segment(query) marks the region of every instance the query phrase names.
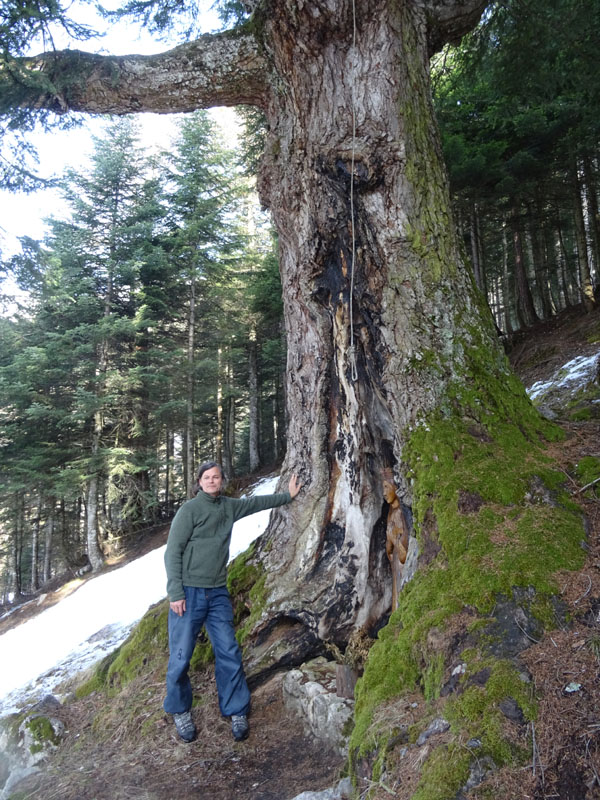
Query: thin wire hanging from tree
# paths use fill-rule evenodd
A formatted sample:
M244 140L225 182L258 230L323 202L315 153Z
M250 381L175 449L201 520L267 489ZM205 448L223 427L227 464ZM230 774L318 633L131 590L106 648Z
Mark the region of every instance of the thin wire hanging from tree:
M354 205L354 178L355 156L356 122L355 95L355 83L352 77L351 82L352 126L352 140L350 186L351 235L352 246L351 255L350 289L349 304L350 330L350 341L349 352L351 368L351 377L354 382L358 379L356 359L356 350L354 342L353 301L355 266L356 237L355 232ZM353 30L352 51L354 56L356 49L356 9L355 0L352 0L353 26Z

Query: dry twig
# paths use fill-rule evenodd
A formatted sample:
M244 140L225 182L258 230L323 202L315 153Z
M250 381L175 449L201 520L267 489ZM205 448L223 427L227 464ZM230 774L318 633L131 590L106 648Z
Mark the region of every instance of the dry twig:
M575 492L574 494L579 494L583 492L589 488L600 482L600 477L598 477L598 478L591 482L587 484L583 487Z

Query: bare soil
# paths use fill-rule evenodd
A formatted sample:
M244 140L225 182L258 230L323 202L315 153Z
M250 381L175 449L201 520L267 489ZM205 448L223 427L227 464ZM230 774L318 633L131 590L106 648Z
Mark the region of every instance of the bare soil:
M112 700L96 694L64 705L60 710L68 735L45 772L19 785L20 800L186 800L191 797L209 800L288 800L303 791L332 787L342 775L343 759L304 735L297 718L284 709L280 675L254 691L250 737L240 744L231 738L229 722L219 716L213 675L211 668L194 676L195 694L203 703L193 710L199 738L189 745L179 741L170 717L161 712L164 676L154 673L134 682ZM545 689L535 728L515 725L514 735L521 745L533 741L530 764L524 769L501 770L483 784L498 798L589 800L600 796L600 501L591 490L581 495L572 468L583 455L600 456L600 431L597 421L564 424L567 440L548 448L564 472L574 500L580 504L588 523L587 560L581 572L563 574L562 599L575 622L548 632L526 652L524 659L536 685ZM548 376L573 357L597 351L586 342L593 327L598 326L599 316L571 312L518 336L512 344L511 361L527 386ZM391 753L386 784L371 785L371 800L409 799L418 780L419 764L409 765L405 759L395 764ZM23 621L78 586L82 578L47 593L39 606L31 604L4 620L0 630ZM113 567L165 542L166 527L135 543L116 558ZM395 713L412 718L417 712L410 698L401 698ZM569 684L581 687L571 692L565 690ZM469 796L484 798L477 789Z
M178 738L170 716L159 711L163 696L163 681L139 681L129 686L114 702L114 709L107 714L106 698L94 696L65 705L59 712L68 729L67 737L44 775L35 775L18 787L27 791L20 799L57 800L187 800L191 797L209 800L287 800L306 790L318 790L334 785L341 776L343 759L304 735L297 718L286 711L282 699L281 676L276 676L254 692L250 735L245 742L235 742L231 734L230 723L219 715L212 669L194 676L195 695L202 698L203 705L192 710L199 735L193 743L184 743Z

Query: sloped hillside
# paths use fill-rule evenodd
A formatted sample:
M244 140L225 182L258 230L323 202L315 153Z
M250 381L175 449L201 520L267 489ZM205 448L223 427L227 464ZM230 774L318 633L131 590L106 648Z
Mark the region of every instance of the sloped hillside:
M193 677L198 703L193 712L200 734L190 746L178 741L171 720L161 710L166 652L164 603L148 613L137 649L123 648L117 658L112 658L58 710L68 735L42 773L31 776L14 789L12 800L31 798L42 800L178 800L192 796L217 800L290 800L301 792L334 786L346 768L341 758L305 736L297 718L283 707L280 674L254 691L251 736L246 742L233 743L227 722L219 718L211 663L206 664L207 647L199 648ZM600 484L592 484L600 475L600 427L598 417L600 386L592 381L587 390L560 413L552 411L566 437L547 446L562 472L568 493L586 517L585 563L581 569L560 575L560 607L556 609L555 624L548 624L539 639L531 635L522 659L532 680L527 689L533 698L538 688L544 688L533 722L525 722L517 704L501 707L505 726L520 757L518 765L494 770L482 759L481 770L461 796L473 800L488 798L560 798L564 800L589 800L600 795ZM391 726L395 732L388 738L384 769L377 753L352 765L359 795L376 800L419 798L447 800L441 771L438 794L415 795L428 745L411 732L418 720L435 720L440 699L425 700L420 691L380 707L374 724ZM526 386L549 380L570 360L600 353L600 313L583 316L576 309L517 337L510 343L510 359ZM476 756L478 743L470 740L459 744ZM441 730L433 736L450 737L450 733Z

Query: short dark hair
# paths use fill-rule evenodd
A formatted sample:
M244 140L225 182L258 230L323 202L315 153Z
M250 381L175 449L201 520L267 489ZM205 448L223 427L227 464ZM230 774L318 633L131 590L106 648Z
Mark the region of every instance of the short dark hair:
M224 475L222 466L218 463L214 461L209 461L204 463L200 466L198 470L197 479L199 480L205 472L211 469L216 468L220 470L222 478Z
M209 461L204 463L199 467L197 475L197 479L196 483L192 489L192 494L197 495L200 490L199 481L203 474L207 471L215 467L219 469L223 478L224 478L224 475L222 467L218 462L213 461Z

